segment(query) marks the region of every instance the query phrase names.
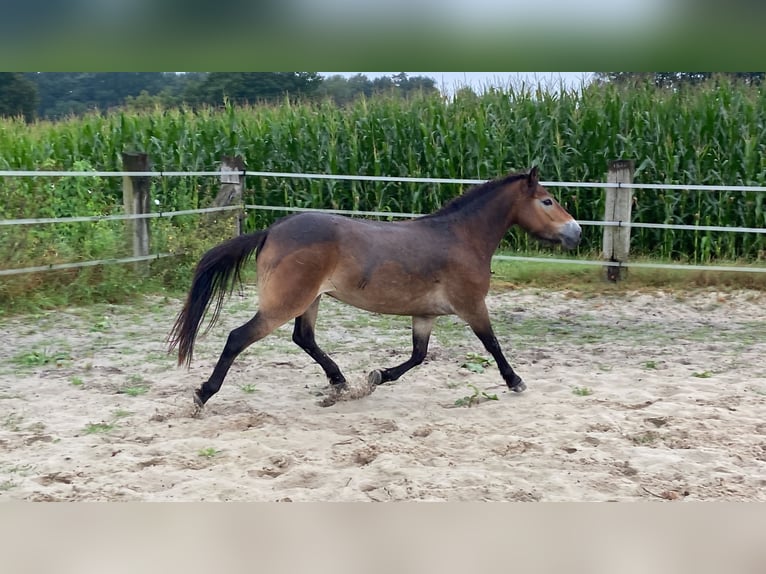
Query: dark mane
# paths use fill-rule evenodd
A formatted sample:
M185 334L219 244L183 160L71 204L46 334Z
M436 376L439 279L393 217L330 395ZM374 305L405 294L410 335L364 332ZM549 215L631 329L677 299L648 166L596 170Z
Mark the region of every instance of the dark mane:
M506 185L527 177L527 172L517 172L500 178L494 179L472 187L462 194L450 200L438 210L424 217L442 216L469 209L474 204L478 202L482 203L490 196L491 192Z

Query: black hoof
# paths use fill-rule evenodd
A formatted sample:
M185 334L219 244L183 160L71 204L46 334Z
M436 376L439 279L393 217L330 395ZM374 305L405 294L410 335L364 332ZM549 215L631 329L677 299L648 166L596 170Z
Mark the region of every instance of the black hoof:
M382 372L379 370L374 370L369 373L368 378L368 384L371 386L378 386L384 382Z
M527 388L525 383L518 375L514 374L513 381L508 382L508 386L511 391L518 393L523 392Z
M193 396L194 404L197 409L202 409L204 406L204 402L201 397L200 392L200 390L195 390Z

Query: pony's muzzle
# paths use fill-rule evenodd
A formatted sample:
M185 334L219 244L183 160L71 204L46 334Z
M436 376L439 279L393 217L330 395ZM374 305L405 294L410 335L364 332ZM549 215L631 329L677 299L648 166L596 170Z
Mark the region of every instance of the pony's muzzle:
M575 220L571 220L563 225L560 230L560 240L563 247L567 249L572 249L578 246L581 240L582 230L580 225Z

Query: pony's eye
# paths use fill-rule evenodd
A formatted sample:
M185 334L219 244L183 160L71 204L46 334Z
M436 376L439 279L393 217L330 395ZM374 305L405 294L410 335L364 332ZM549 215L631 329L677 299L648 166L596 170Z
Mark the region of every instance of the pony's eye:
M546 206L552 206L553 204L553 200L549 198L542 200L542 204Z

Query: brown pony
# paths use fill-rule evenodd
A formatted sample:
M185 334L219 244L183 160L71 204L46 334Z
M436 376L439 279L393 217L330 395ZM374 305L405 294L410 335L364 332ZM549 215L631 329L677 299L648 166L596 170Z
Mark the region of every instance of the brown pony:
M200 407L219 390L234 359L246 348L294 318L293 341L309 354L323 369L334 389L343 390L347 382L336 363L317 345L313 332L322 293L369 312L412 316L412 356L400 365L370 372L368 382L373 385L395 380L425 359L432 328L438 316L454 314L465 320L493 357L509 389L519 393L527 387L507 362L493 332L485 301L489 288L491 258L507 230L515 223L536 238L572 249L580 243L581 228L539 183L537 167L526 173L516 173L476 186L432 214L412 220L393 222L368 221L321 213L301 213L286 217L264 230L234 238L209 250L198 263L188 296L170 334L170 351L178 347L178 363L190 364L197 333L213 298L216 304L208 329L216 323L224 298L239 281L242 267L255 252L260 305L254 317L231 332L210 378L195 391L194 400Z

